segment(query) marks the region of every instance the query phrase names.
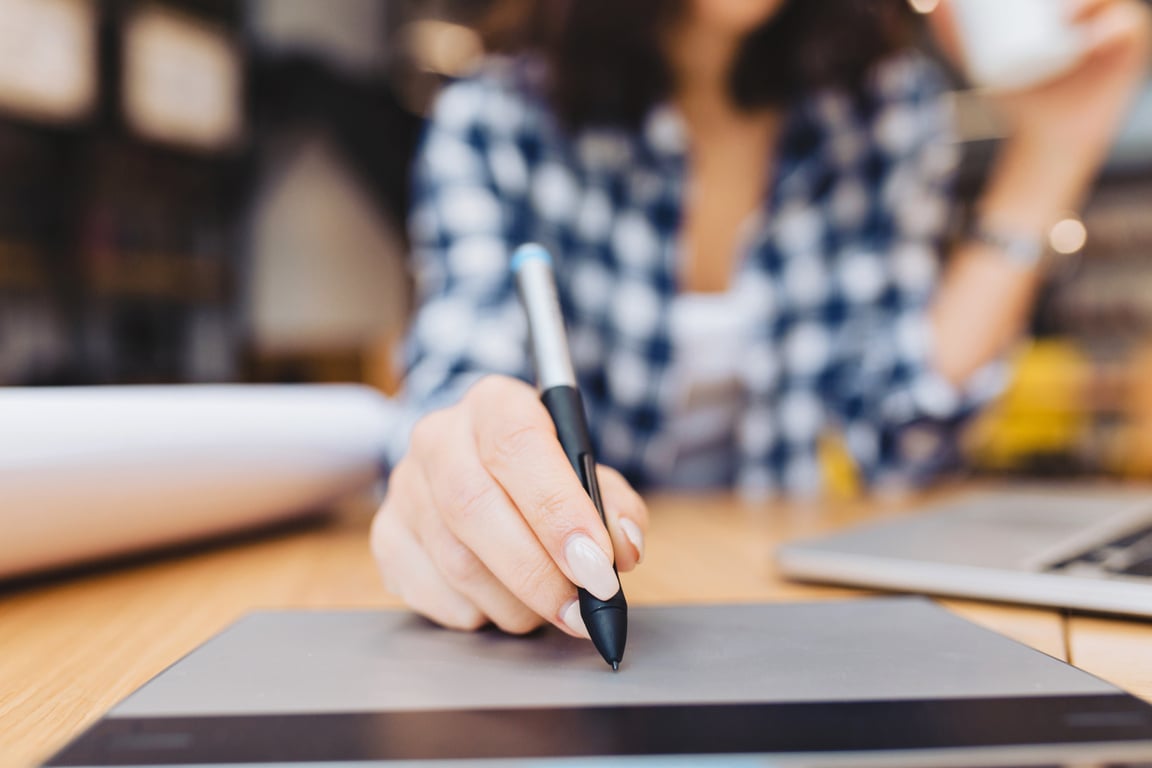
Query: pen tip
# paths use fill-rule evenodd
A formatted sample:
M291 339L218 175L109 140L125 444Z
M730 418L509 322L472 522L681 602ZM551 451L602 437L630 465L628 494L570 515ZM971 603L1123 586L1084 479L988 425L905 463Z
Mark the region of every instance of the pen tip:
M610 663L614 672L618 672L620 664L620 662L615 660Z

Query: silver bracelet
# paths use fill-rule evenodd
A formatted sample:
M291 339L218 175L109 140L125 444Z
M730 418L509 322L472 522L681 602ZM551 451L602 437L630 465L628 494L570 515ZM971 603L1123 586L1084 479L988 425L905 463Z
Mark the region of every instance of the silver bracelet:
M996 250L1011 264L1021 269L1030 270L1041 266L1046 262L1049 255L1049 246L1046 238L1040 234L1025 234L991 226L977 216L968 230L968 239L972 242L987 246Z

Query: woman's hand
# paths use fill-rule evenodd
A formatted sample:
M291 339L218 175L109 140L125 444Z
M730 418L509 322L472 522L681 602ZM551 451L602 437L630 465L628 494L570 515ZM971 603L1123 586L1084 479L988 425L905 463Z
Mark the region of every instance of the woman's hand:
M614 595L619 586L611 564L626 572L641 560L648 511L639 496L617 472L601 465L598 473L608 524L608 532L562 450L550 418L534 389L515 379L490 375L474 385L458 405L426 415L415 427L407 456L392 470L387 494L372 527L372 547L387 588L424 616L451 628L474 630L490 622L510 633L527 633L547 620L573 636L587 637L576 600L576 584L605 600Z
M1016 135L1062 145L1065 152L1106 151L1126 115L1134 92L1147 76L1149 51L1152 38L1152 13L1142 0L1071 0L1068 4L1070 14L1080 28L1085 42L1085 52L1073 70L1054 80L1029 89L1001 95L996 102Z
M1077 164L1080 172L1067 174L1088 183L1106 154L1128 110L1134 93L1147 76L1149 51L1152 44L1152 13L1142 0L1051 0L1065 3L1070 16L1080 28L1085 44L1084 54L1072 70L1055 79L1030 88L997 94L993 98L1008 125L1012 143L1028 145L1029 154L1044 156L1047 162ZM961 58L951 9L946 1L932 14L934 28L943 48L956 60Z

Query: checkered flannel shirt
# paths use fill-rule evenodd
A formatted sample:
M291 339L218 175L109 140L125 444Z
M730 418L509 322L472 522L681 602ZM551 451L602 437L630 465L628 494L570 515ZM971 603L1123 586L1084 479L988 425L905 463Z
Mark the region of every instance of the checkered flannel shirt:
M532 381L526 324L508 267L511 252L522 242L537 241L553 251L573 357L601 461L617 468L639 488L652 488L673 470L677 448L664 422L678 401L667 313L679 289L680 231L686 193L687 145L683 122L668 104L653 108L638 131L591 127L569 135L558 125L541 94L539 74L528 61L503 59L444 89L433 112L415 167L415 203L410 223L419 306L406 345L407 373L400 403L404 415L386 459L393 464L403 455L411 427L424 412L454 403L481 375L497 373ZM922 481L933 472L957 422L996 388L991 382L958 392L933 371L927 310L938 279L938 260L948 213L955 157L938 72L924 59L907 54L881 64L862 93L816 92L790 108L773 166L772 189L746 237L734 285L755 307L756 331L740 366L748 403L736 432L738 488L751 495L818 493L822 479L818 446L830 431L839 433L867 483Z

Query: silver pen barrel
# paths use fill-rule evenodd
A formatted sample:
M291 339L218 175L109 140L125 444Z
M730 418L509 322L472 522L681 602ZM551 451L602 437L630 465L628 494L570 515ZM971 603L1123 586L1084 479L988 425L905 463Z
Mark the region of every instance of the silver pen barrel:
M571 361L560 303L558 298L551 256L544 247L534 244L527 244L518 248L513 256L511 267L527 314L532 350L536 366L539 390L543 392L557 386L576 387L576 378Z

